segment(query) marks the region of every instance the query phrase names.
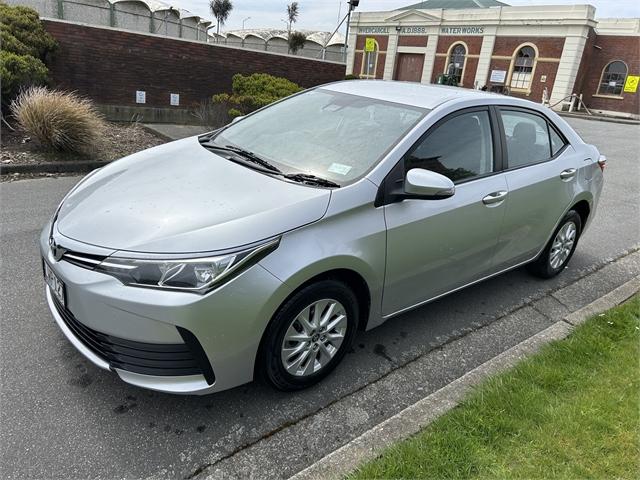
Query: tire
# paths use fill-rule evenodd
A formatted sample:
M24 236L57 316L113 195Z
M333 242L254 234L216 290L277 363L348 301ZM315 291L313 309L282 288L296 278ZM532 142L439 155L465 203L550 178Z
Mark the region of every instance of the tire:
M350 288L338 280L328 279L304 287L283 304L273 318L264 335L258 359L258 367L262 377L279 390L290 391L302 389L317 383L329 374L340 362L350 347L356 332L359 309L357 298ZM321 321L326 319L325 329L335 324L335 328L323 331ZM306 317L311 321L305 324L303 322ZM340 320L342 313L347 317ZM332 304L331 314L327 315Z
M582 229L582 221L580 216L575 210L570 210L562 220L554 232L546 247L536 260L526 266L528 271L537 277L548 279L553 277L560 273L566 266L570 260L577 246ZM573 231L573 240L570 244L571 231Z

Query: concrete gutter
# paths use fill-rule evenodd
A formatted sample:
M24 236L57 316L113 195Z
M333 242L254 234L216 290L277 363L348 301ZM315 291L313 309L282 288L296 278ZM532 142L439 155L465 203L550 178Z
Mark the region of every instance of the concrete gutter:
M374 459L390 446L419 432L439 417L459 404L470 390L491 376L509 369L522 359L535 353L543 346L553 341L561 340L570 334L575 327L594 315L601 313L624 302L640 290L640 277L636 277L617 288L601 298L568 315L562 320L556 322L549 327L470 371L439 390L401 411L300 472L292 476L290 480L325 480L342 478L362 464Z

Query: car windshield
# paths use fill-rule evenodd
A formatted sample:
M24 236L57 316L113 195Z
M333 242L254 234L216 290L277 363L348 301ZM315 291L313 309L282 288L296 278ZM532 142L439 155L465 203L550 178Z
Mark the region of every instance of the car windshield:
M312 175L344 185L360 178L376 165L383 155L403 137L429 110L323 89L315 89L287 99L227 127L212 139L216 145L242 148L267 161L286 173L302 173Z

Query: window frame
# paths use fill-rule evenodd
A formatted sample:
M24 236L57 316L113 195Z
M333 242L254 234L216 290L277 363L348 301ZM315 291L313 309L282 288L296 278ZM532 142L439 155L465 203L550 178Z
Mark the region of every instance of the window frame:
M373 52L366 52L363 47L362 53L362 57L361 68L359 76L362 79L376 79L376 75L380 51L378 42L374 39L375 48ZM375 54L373 72L368 74L365 71L364 65L368 63L366 60L369 54Z
M457 86L464 86L464 79L469 51L468 47L466 43L462 41L456 41L451 44L448 50L443 72L443 74L448 75L448 69L454 49L458 46L462 46L465 50L464 59L463 64L461 69L460 80Z
M502 148L503 172L508 172L530 167L553 161L561 155L566 150L570 143L566 137L558 127L545 115L541 112L523 107L506 105L497 105L493 107L496 112L496 119L498 123L498 129L500 133ZM507 146L507 140L501 113L503 111L514 111L537 116L546 122L547 128L547 134L549 141L549 158L540 161L512 167L509 166L509 156ZM550 134L552 128L564 144L554 155L552 152L552 144Z
M627 63L622 60L616 59L610 61L603 67L598 84L596 91L595 96L619 99L623 98L624 88L625 83L627 78L629 74L629 68ZM601 93L600 89L601 89L606 69L615 62L619 62L623 64L626 70L625 73L620 94Z
M484 105L464 108L448 114L438 120L432 125L406 150L398 161L389 171L380 185L373 206L378 207L401 201L407 198L404 192L404 182L406 175L405 163L406 157L412 153L435 131L446 122L460 115L482 111L487 112L492 139L493 161L493 171L480 175L459 180L452 182L457 186L473 182L503 173L505 165L503 155L505 143L502 138L504 134L500 132L498 113L494 105Z
M539 52L537 47L534 43L526 42L516 47L512 55L509 69L508 80L505 85L512 91L524 93L528 95L531 93L539 57ZM534 52L533 63L530 76L530 80L525 88L517 87L512 87L511 84L513 79L513 75L516 68L516 62L519 52L526 47L530 47Z

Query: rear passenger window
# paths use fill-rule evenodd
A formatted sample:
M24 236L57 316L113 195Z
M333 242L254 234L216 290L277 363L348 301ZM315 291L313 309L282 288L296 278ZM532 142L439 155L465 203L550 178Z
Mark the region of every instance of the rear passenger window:
M551 140L552 156L554 156L565 146L565 142L563 138L549 125L550 138Z
M506 138L508 158L508 168L514 168L536 163L547 160L552 156L549 129L546 120L537 115L519 111L501 110L501 116Z
M475 111L458 115L447 120L427 135L405 159L405 169L420 168L430 170L448 177L453 181L457 181L471 178L493 172L493 147L489 116L487 111Z

